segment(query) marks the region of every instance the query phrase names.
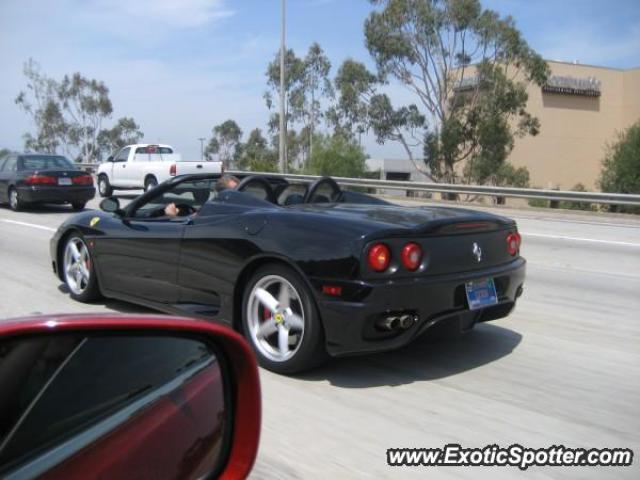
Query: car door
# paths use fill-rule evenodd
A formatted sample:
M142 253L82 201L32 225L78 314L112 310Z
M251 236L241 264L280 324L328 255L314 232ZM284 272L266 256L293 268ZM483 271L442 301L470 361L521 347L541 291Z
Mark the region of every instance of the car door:
M111 184L118 187L130 187L130 181L128 177L128 164L127 160L131 149L130 147L125 147L114 157L112 171L112 175Z
M102 227L106 234L95 239L94 251L97 257L99 281L102 289L139 300L170 306L178 301L177 275L181 241L187 219L182 217L174 218L117 218Z

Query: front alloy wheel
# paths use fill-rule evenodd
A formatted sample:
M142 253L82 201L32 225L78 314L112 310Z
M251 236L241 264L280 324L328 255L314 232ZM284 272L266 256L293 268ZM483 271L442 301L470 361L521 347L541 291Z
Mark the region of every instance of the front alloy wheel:
M85 302L95 299L98 295L97 281L95 277L94 268L90 253L83 239L78 236L73 235L66 241L63 258L63 274L65 282L70 291L71 296L75 299L80 301Z
M308 287L297 273L283 265L266 265L256 272L249 283L243 299L243 321L244 333L255 352L260 364L264 367L277 373L290 374L309 369L321 363L326 357L322 327L312 295Z

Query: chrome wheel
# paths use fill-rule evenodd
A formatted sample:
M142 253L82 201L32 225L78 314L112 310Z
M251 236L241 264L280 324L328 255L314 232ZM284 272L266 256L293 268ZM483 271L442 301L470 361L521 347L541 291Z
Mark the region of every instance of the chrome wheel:
M19 205L18 193L16 189L12 188L10 192L9 197L10 208L14 210L17 210Z
M98 185L99 193L103 196L107 196L108 194L108 186L106 178L102 177L99 180Z
M78 237L71 237L68 241L65 248L63 261L65 281L70 290L77 295L81 295L88 289L91 276L91 259L87 248L83 240Z
M290 282L278 275L268 275L261 278L254 286L249 296L246 314L249 336L260 353L270 360L276 362L285 362L294 356L300 347L304 334L305 316L300 296Z

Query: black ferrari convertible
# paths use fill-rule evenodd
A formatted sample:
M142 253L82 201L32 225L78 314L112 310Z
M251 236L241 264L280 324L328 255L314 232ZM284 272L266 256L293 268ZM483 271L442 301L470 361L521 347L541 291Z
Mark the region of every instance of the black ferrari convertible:
M313 367L327 357L394 349L407 344L434 324L444 322L466 331L478 323L508 316L523 290L525 260L519 256L520 237L514 221L494 215L465 209L434 206L418 208L401 207L362 193L343 190L330 178L323 178L310 185L292 184L278 177L246 176L235 189L216 193L214 175L190 175L173 179L140 196L121 209L118 199L108 197L101 205L103 212L90 211L75 215L61 225L50 242L54 273L66 284L74 300L92 301L101 295L137 303L168 312L205 318L227 324L246 335L263 367L282 373L294 373Z

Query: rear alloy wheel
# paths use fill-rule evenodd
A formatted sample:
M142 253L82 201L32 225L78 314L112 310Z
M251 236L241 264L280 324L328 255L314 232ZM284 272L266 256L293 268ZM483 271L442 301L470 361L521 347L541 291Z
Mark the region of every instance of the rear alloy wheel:
M157 179L155 177L151 176L145 180L145 182L144 191L147 192L158 185Z
M82 302L88 302L97 298L100 296L93 262L90 253L86 244L81 236L73 233L67 240L65 244L62 264L64 281L69 289L71 297Z
M267 265L256 272L249 283L243 299L243 326L245 335L255 352L262 366L277 373L290 374L309 369L321 363L326 357L322 329L319 316L309 290L298 274L286 267L279 265Z
M81 211L85 209L86 203L84 202L73 202L72 205L73 210L76 211Z
M100 175L98 178L98 190L101 197L110 197L113 193L113 189L111 186L107 176L105 175Z
M24 202L21 201L18 191L13 187L11 187L8 194L9 200L9 204L10 208L14 211L21 211L24 207Z

